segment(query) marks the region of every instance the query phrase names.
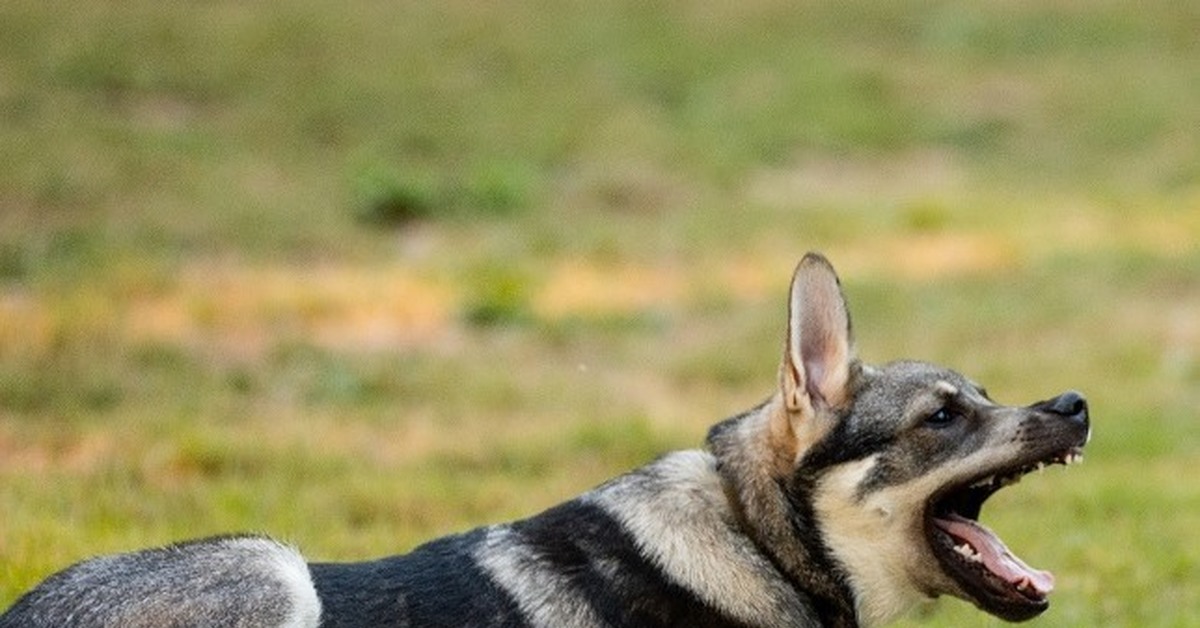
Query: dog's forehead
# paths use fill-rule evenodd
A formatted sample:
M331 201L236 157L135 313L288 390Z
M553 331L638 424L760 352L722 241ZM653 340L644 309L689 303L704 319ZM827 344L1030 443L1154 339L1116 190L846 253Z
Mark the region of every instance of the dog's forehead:
M876 396L893 400L900 399L913 399L919 397L951 397L962 395L987 399L987 394L982 388L963 375L951 369L927 362L913 361L899 361L872 367L864 370L865 380L862 394L868 398Z

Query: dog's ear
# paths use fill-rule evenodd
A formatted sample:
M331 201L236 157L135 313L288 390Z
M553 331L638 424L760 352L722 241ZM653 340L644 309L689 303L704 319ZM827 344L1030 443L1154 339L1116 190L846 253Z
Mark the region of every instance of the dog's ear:
M820 410L839 408L849 397L848 387L854 359L849 314L837 275L828 260L818 253L808 253L796 268L790 290L787 340L780 375L783 400L789 415L812 418Z

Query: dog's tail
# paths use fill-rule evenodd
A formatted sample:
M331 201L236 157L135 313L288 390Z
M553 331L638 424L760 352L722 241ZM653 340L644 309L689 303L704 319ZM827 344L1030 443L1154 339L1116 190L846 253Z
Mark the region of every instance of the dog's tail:
M294 548L262 536L221 536L140 551L85 560L54 575L20 598L0 619L0 628L100 628L112 626L144 627L172 625L237 625L261 628L316 628L320 623L321 606L306 563Z

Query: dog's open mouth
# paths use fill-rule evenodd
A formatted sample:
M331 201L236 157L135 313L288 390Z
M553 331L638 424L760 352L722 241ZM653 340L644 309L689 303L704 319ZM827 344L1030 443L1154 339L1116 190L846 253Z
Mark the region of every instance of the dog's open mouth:
M978 521L982 505L989 497L1002 488L1018 482L1024 475L1052 464L1069 465L1083 460L1080 447L1071 447L1045 459L977 477L960 485L950 487L933 498L927 507L926 530L933 552L949 575L985 610L1010 621L1021 621L1040 614L1048 605L1047 597L1055 585L1052 573L1031 567L1013 553L998 536Z

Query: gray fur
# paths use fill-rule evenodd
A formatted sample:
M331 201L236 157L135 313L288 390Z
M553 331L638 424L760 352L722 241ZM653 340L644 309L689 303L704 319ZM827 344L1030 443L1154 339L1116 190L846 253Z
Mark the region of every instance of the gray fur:
M318 626L321 605L312 587L303 558L291 548L269 539L258 537L224 537L90 559L52 576L31 592L0 619L2 628L116 628L306 628Z
M633 535L642 551L675 583L696 592L699 597L748 625L775 627L820 625L810 608L807 596L790 586L770 561L745 534L727 494L714 457L702 451L680 451L666 456L658 461L584 496L583 500L600 505Z
M475 548L474 559L492 581L512 598L528 622L535 626L585 627L603 625L586 598L574 590L567 576L539 556L536 549L522 542L509 526L494 526L489 528L483 541Z

